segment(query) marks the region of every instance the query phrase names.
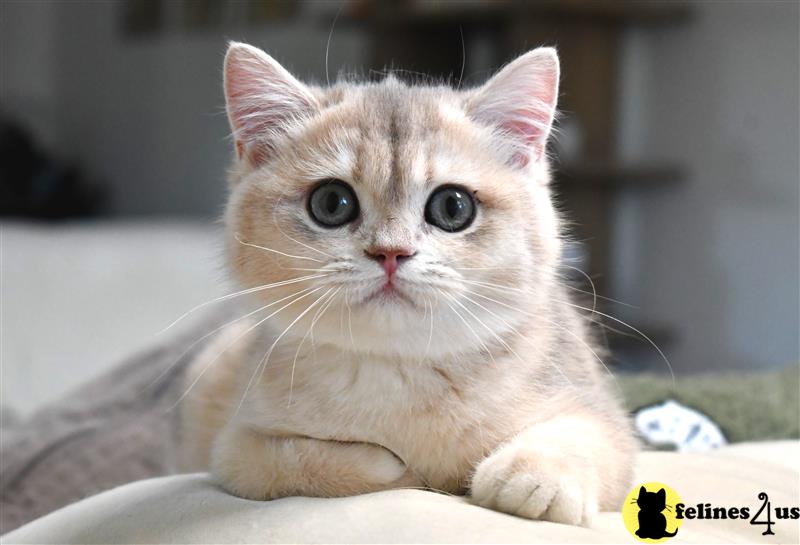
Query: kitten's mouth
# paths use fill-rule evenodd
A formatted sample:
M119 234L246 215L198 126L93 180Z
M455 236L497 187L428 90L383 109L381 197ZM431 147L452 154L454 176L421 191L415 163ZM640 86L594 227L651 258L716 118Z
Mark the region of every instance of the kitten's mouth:
M412 299L401 291L396 285L390 282L387 282L364 299L364 303L372 302L387 303L403 303L413 305L415 305Z

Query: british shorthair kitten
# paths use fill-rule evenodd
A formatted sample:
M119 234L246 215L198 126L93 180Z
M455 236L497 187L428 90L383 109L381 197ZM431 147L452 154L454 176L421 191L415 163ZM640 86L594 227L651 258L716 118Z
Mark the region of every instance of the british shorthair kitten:
M541 48L523 54L476 90L455 90L446 86L407 85L390 76L379 82L341 82L327 88L304 85L261 49L232 42L225 58L224 87L236 150L227 213L230 265L236 279L258 304L257 310L229 325L192 365L189 380L194 386L182 409L181 469L210 470L225 489L243 498L268 499L294 495L343 496L412 485L466 495L479 505L524 517L588 525L597 509L616 509L627 491L636 447L627 417L609 389L584 317L576 309L559 275L563 232L552 201L546 148L558 96L559 64L555 49Z

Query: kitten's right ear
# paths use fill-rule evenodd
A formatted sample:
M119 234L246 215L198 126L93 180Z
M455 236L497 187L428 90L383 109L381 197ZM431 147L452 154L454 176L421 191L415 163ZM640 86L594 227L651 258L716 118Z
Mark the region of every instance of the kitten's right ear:
M295 78L275 60L260 49L243 43L231 42L224 61L224 85L227 112L236 145L237 157L246 159L253 167L267 161L274 148L275 141L282 136L291 124L311 116L318 110L317 101L309 89Z
M647 493L647 491L645 487L643 486L640 487L639 495L641 495Z

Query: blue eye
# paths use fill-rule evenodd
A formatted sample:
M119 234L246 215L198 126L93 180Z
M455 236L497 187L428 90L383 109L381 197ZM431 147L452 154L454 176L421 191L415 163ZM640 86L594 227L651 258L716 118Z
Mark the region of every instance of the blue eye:
M310 195L308 203L309 214L315 221L323 226L332 228L341 226L352 221L358 216L359 210L358 201L354 192L350 186L341 180L326 180L317 185Z
M448 185L437 188L428 199L425 210L425 218L427 222L447 232L456 232L467 228L474 219L476 207L473 198L467 190L457 186Z

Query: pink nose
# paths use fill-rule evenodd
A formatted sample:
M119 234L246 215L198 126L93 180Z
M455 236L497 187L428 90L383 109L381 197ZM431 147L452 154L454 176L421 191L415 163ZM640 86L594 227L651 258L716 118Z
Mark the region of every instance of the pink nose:
M401 262L413 257L416 252L406 248L372 248L365 251L367 256L379 262L383 268L389 280L398 268Z

